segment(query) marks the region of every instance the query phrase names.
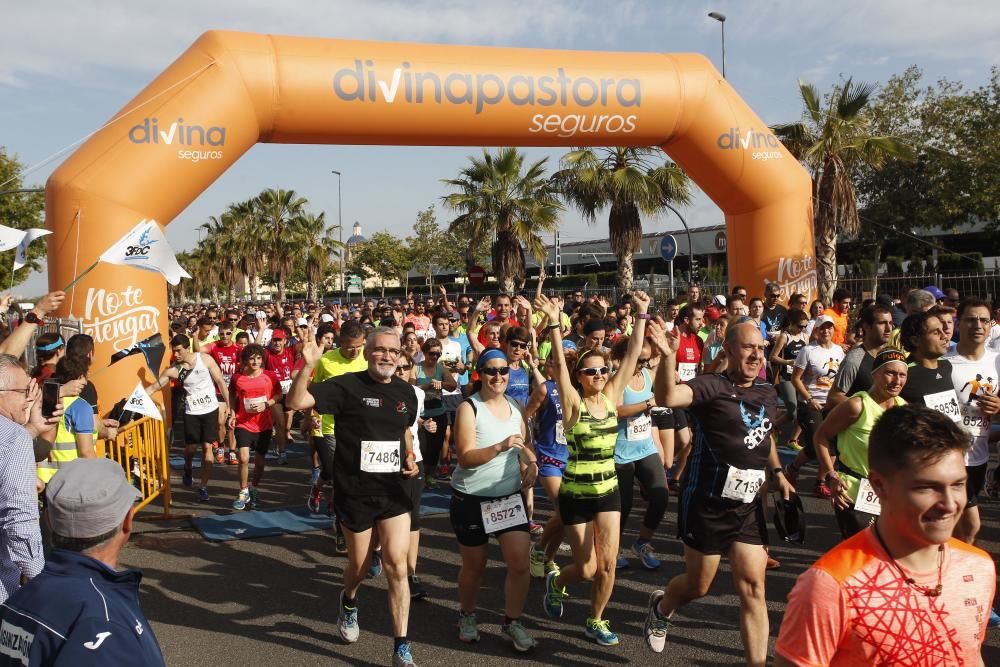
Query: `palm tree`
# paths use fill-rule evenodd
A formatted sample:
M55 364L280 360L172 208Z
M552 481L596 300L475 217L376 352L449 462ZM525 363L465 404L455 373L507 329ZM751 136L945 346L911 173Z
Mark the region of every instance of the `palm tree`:
M319 291L324 281L324 275L333 258L339 258L344 245L334 237L340 225L326 226L325 213L317 214L310 213L304 214L294 219L292 226L299 246L305 249L305 272L307 283L307 299L312 301L319 299Z
M225 284L227 300L230 304L233 300L234 286L241 274L241 263L237 239L232 232L233 223L225 214L219 217L211 216L200 228L206 230L205 238L199 243L209 249L210 254L214 259L215 266L218 268L221 280Z
M595 222L598 211L609 207L609 241L617 260L616 284L620 292L631 292L634 277L633 256L639 250L642 237L641 215L656 215L665 211L664 204L689 204L691 196L689 178L677 165L669 161L661 162L664 154L659 149L639 147L576 148L561 159L562 169L553 176L553 180L564 199L580 211L588 222Z
M851 238L857 235L861 227L853 176L862 165L878 170L891 158L911 160L915 154L912 147L895 136L874 136L871 131L872 120L866 110L876 88L873 84L858 82L848 79L841 87L835 87L828 97L827 108L823 109L816 90L812 85L799 81L799 87L804 106L804 118L797 122L774 126L772 130L796 159L804 163L811 173L818 277L820 294L828 303L837 284L837 258L836 245L839 237Z
M443 198L446 205L460 214L450 225L450 229L470 239L470 251L488 238L493 237L491 252L493 270L505 293L511 294L525 279L524 247L539 261L544 261L547 252L540 233L555 231L558 226L558 212L562 209L550 180L545 178L546 157L524 168L525 156L515 148L504 148L494 155L485 150L481 159L470 157L470 165L463 169L457 178L442 181L457 190Z
M238 259L240 272L248 279L250 301L256 301L256 288L257 278L264 265L266 244L255 200L252 199L230 205L223 215L223 220L227 229L227 235L231 241L230 249Z
M263 228L267 251L266 260L269 271L276 280L278 291L278 301L285 302L285 282L294 269L295 260L300 249L298 242L288 230L293 220L302 214L308 202L293 190L267 189L260 193L255 201L258 216Z

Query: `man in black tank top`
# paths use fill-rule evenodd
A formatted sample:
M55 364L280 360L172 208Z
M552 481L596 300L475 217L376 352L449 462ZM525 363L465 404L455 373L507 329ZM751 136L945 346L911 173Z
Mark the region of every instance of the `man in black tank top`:
M863 334L862 344L848 352L841 364L827 399L826 406L827 412L857 392L870 389L872 385L872 363L876 354L888 343L893 329L891 309L881 304L873 304L864 309L861 314L861 322Z

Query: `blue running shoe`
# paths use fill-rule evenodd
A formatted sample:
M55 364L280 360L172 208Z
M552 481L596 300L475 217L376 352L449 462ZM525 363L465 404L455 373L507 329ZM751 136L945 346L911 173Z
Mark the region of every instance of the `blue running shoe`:
M599 645L606 646L613 646L618 645L619 639L617 635L611 631L609 621L605 619L598 619L588 618L585 627L585 635L590 638L596 640Z
M399 646L394 653L392 663L393 667L416 667L416 664L413 659L409 643L407 642Z
M654 548L649 541L636 540L633 544L632 551L640 560L645 568L649 570L654 570L660 568L661 562L656 556Z
M182 482L184 487L191 487L193 484L193 476L191 467L185 467L183 471Z
M1000 615L995 610L991 609L989 618L988 623L988 628L991 629L995 628L1000 627Z
M546 578L546 592L543 598L543 607L546 614L549 618L557 619L563 617L563 600L569 597L565 588L559 589L556 587L555 580L559 574L558 570L547 573Z
M624 551L620 551L618 557L616 561L616 570L621 570L630 568L630 563L625 555Z
M358 642L360 631L360 627L358 621L358 607L345 608L344 603L344 591L342 591L340 597L340 611L337 626L337 631L341 639L348 644Z
M372 552L370 565L368 574L368 578L376 578L381 575L383 569L380 549L377 549Z
M207 487L200 487L198 490L198 496L197 500L200 502L207 502L209 499L209 495Z

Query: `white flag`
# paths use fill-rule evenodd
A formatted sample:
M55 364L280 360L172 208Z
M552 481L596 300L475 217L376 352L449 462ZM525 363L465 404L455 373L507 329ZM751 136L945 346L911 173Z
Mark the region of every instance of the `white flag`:
M177 285L181 278L191 278L177 262L172 249L168 243L159 224L154 220L144 219L99 257L99 261L117 265L132 267L161 273L171 285Z
M27 230L24 237L20 242L17 249L13 266L14 271L23 267L28 263L27 254L29 245L37 239L53 233L47 229L32 228Z
M140 381L126 403L123 410L127 410L133 412L154 418L162 421L162 417L156 405L151 398L147 395L141 382Z
M0 252L12 249L18 246L26 235L26 231L12 228L6 226L0 225Z

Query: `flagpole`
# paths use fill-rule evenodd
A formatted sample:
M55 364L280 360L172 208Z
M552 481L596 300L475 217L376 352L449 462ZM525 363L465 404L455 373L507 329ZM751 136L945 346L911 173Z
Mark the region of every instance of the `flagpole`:
M74 279L70 284L65 287L62 291L68 291L72 288L84 277L90 272L97 267L101 260L97 260Z
M15 254L14 259L12 263L11 274L11 278L9 291L12 291L14 283L14 274L16 269L14 268L14 264L16 264L17 255Z

